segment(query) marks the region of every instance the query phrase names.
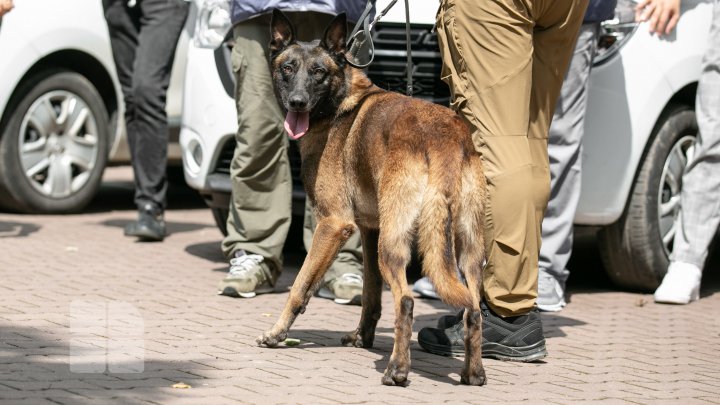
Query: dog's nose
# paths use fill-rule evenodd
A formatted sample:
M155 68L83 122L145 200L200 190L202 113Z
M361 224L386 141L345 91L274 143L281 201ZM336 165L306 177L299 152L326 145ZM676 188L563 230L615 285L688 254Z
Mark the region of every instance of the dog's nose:
M304 110L307 106L308 102L307 102L306 98L303 97L299 95L294 95L289 98L289 105L292 109L296 111L300 111Z

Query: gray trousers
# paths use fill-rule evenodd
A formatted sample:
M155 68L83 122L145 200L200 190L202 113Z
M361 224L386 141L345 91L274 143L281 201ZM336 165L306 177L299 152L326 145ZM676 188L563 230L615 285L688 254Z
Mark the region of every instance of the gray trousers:
M233 160L230 168L232 191L227 227L228 234L222 243L223 252L229 258L239 249L263 256L274 274L278 276L283 266L282 252L291 222L291 205L292 183L289 160L287 152L289 140L283 127L284 113L277 103L268 66L268 44L270 40L270 15L265 15L237 24L234 28L235 45L232 52L232 64L236 80L235 96L238 116L238 129ZM326 280L344 273L362 274L362 256L359 235L349 240L326 275ZM330 15L312 12L286 13L295 25L298 38L306 41L320 37L332 19ZM305 247L309 248L312 232L305 231ZM306 227L315 227L306 223Z
M539 270L553 276L563 286L569 275L566 266L571 254L573 241L573 222L581 190L581 157L589 77L597 43L599 23L585 23L581 27L569 68L562 86L549 132L548 150L551 178L551 188L550 197L542 225L542 243L539 256Z
M709 245L718 230L720 222L720 2L715 0L712 23L708 44L702 63L702 69L696 99L696 111L699 131L694 149L694 155L688 163L682 180L681 205L678 227L675 235L672 260L694 264L702 269L707 258Z

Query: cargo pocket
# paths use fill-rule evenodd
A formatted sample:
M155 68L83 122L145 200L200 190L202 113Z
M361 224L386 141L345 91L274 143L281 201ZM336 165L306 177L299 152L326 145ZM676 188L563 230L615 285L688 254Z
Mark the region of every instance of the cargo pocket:
M247 69L247 62L245 58L240 50L237 42L232 48L231 55L231 67L233 71L235 78L235 100L239 99L240 86L243 81L243 76Z
M465 62L456 27L455 12L455 2L452 0L447 0L442 2L436 16L436 25L439 45L443 62L440 76L450 87L454 92L459 84L463 90L467 87L461 80L464 80Z

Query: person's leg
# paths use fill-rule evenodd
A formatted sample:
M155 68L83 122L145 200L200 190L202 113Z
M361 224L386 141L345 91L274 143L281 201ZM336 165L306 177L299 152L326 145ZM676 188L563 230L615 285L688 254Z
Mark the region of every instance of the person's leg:
M443 78L450 86L453 93L453 107L475 128L473 139L476 147L482 154L485 173L488 181L488 200L486 204L486 246L487 262L483 276L484 296L488 305L483 310L483 331L487 339L483 344L483 355L506 360L531 361L544 357L546 353L540 318L533 310L537 293L538 259L542 216L549 196L549 171L547 157L547 133L553 110L587 2L583 1L528 2L501 0L477 2L444 0L438 15L438 35L443 53ZM434 353L451 354L461 340L461 327L443 330L424 328L418 338L421 346Z
M276 100L268 67L269 18L260 17L237 24L234 28L235 44L232 51L231 59L236 81L235 95L238 123L235 149L230 171L232 191L227 222L227 235L221 244L225 256L231 259L237 254L245 252L259 257L262 280L250 275L248 282L238 286L238 293L252 293L259 286L270 292L282 269L282 251L291 221L291 205L292 183L287 152L288 144L283 127L283 115Z
M161 209L165 209L167 184L166 174L168 131L166 111L166 96L177 43L189 12L189 4L182 0L143 0L134 7L140 7L139 30L134 66L129 93L134 107L126 113L127 132L136 184L135 202L139 207L149 203Z
M103 5L108 26L116 69L124 97L126 130L135 177L136 189L135 202L138 207L138 220L130 223L125 228L125 234L145 240L155 241L163 239L166 233L163 212L165 202L164 187L165 165L165 154L157 165L153 158L142 157L146 152L145 148L154 146L158 139L164 139L168 136L166 126L143 132L143 126L137 124L147 119L144 112L148 102L145 93L137 94L137 77L144 78L147 73L147 39L141 45L141 32L144 22L141 6L130 7L124 0L104 0ZM165 49L155 57L165 55L169 57L171 66L175 47L175 42L169 45L169 55ZM164 115L164 92L163 90L162 113ZM160 146L161 154L167 148ZM159 184L158 190L153 190L155 184ZM187 10L187 5L179 5L183 9ZM150 161L149 168L143 162ZM184 16L183 21L179 23L180 29L184 21Z
M108 26L110 41L117 74L123 94L125 109L125 119L127 120L134 115L135 104L131 90L134 64L140 26L140 18L139 7L128 7L127 2L122 0L103 0L104 11Z
M534 48L533 57L533 83L530 107L530 119L528 131L528 138L531 150L534 169L534 187L537 248L541 250L542 224L550 194L550 160L548 156L548 138L549 130L565 76L578 39L578 35L588 1L572 2L561 2L546 0L533 3L536 24L533 37ZM595 34L592 29L582 38L586 45L584 60L580 66L585 70L584 81L580 86L586 86L594 50ZM571 233L574 214L566 219ZM578 111L576 117L584 117L584 111ZM579 190L579 183L574 197L577 201ZM584 100L579 108L584 110ZM578 131L582 131L581 123Z
M341 249L337 257L323 278L323 283L318 290L318 295L324 298L334 299L336 303L360 305L363 283L363 257L360 232L355 232L346 242ZM296 24L298 37L304 40L319 39L332 18L324 16L318 16L315 24ZM303 231L303 241L305 249L309 251L317 223L311 206L306 201ZM348 29L352 29L352 24L348 24ZM291 20L294 14L289 13Z
M565 305L564 296L565 284L570 272L566 267L572 251L573 239L573 224L581 189L581 156L589 77L596 49L599 30L599 23L588 23L582 25L555 110L548 137L548 150L551 179L550 197L542 225L542 244L539 255L538 308L545 311L558 311Z
M720 3L715 0L712 23L709 40L703 62L703 68L700 78L696 100L696 111L699 130L694 149L694 155L688 163L682 180L681 207L671 258L672 262L661 285L655 293L655 300L659 302L686 304L699 298L699 292L701 273L708 255L708 248L718 229L720 222L720 137Z
M483 275L484 297L493 309L501 315L508 316L528 311L534 305L534 282L529 281L522 271L532 259L532 252L536 239L533 235L534 216L531 157L527 136L529 114L530 96L532 72L532 17L529 10L522 2L500 1L475 2L447 0L442 3L438 31L443 57L443 79L450 85L453 95L452 106L474 127L473 139L476 147L482 154L485 174L488 180L488 201L486 207L486 236L485 243L487 262ZM498 268L514 277L516 281L509 286L496 276Z
M265 15L237 24L234 28L235 45L232 52L232 62L236 80L235 96L238 116L237 142L231 167L232 193L227 224L227 236L222 243L222 249L227 258L233 259L237 254L248 253L254 262L237 268L248 268L249 277L233 277L233 266L228 277L219 285L220 293L228 288L228 293L238 293L244 296L254 296L254 292L270 292L283 267L282 250L290 227L292 186L288 154L288 140L283 127L284 114L277 102L268 66L270 33L270 15ZM321 35L333 16L311 12L298 13L288 12L288 16L296 25L298 39L309 40Z
M527 3L510 1L470 2L450 0L443 2L440 15L439 36L444 49L443 79L449 83L453 92L453 107L467 119L475 130L473 137L476 147L483 155L484 169L488 180L487 235L486 248L488 260L483 281L489 306L500 315L507 316L525 313L533 308L536 295L540 226L548 197L549 175L547 152L547 133L555 104L586 4L572 1Z

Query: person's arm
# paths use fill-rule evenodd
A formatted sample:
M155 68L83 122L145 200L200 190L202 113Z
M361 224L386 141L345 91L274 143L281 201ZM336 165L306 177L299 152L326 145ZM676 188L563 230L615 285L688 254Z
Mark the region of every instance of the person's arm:
M7 13L14 7L13 2L13 0L0 0L0 17Z
M647 21L649 25L649 31L652 33L657 33L661 35L667 35L674 29L680 16L680 0L640 0L635 9L635 17L637 22L643 22Z

